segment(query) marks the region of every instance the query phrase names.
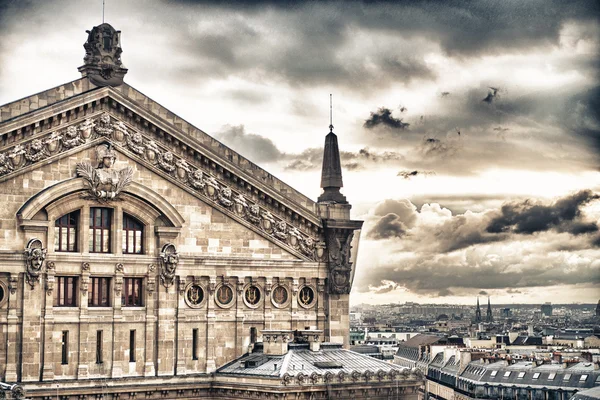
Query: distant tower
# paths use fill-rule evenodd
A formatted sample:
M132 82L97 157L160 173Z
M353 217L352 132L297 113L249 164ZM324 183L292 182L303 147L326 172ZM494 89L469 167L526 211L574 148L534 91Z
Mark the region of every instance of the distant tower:
M596 316L599 317L600 317L600 301L599 299L596 309Z
M553 308L550 302L548 302L541 306L541 311L544 316L548 316L548 317L552 316L553 310Z
M481 310L480 308L479 299L477 296L477 306L475 316L475 322L478 323L482 322Z
M486 322L493 322L493 318L491 306L490 301L489 295L488 297L488 305L486 315Z
M331 110L331 102L330 104L330 119L329 132L325 138L324 153L322 168L321 185L323 192L318 198L319 203L331 202L341 204L347 204L346 197L339 192L343 186L341 164L337 137L333 132L333 128Z

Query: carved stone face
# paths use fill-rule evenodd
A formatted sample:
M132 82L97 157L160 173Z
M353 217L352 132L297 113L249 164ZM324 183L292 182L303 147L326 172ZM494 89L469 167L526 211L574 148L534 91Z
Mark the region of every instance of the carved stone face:
M203 175L202 171L198 170L195 170L192 175L193 179L198 181L202 180Z
M116 160L117 159L113 156L105 156L103 159L103 167L106 168L112 168Z
M36 152L40 151L42 149L43 145L43 144L40 139L36 139L32 141L31 145L31 149Z
M45 257L43 252L42 249L33 249L31 253L31 267L35 270L40 270Z
M69 126L66 131L66 136L69 138L74 138L77 134L77 130L75 126Z
M174 254L168 254L166 258L165 265L166 263L166 268L169 273L174 273L178 263L178 255Z
M141 144L142 142L142 136L141 134L136 132L133 136L132 139L133 142L137 144Z

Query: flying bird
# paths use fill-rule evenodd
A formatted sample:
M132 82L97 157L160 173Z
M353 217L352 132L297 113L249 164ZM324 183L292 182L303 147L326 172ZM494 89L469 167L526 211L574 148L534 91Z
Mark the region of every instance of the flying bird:
M491 104L498 95L498 93L500 89L499 88L489 87L488 95L481 101L483 101L489 104Z
M446 97L450 95L450 92L442 92L441 95L441 97Z
M436 175L434 171L427 171L411 170L413 171L408 170L405 170L398 172L397 176L401 176L404 179L408 180L419 175L426 176Z
M459 137L461 134L461 132L457 126L455 129Z
M403 106L400 107L400 112L408 111L407 110L407 108Z

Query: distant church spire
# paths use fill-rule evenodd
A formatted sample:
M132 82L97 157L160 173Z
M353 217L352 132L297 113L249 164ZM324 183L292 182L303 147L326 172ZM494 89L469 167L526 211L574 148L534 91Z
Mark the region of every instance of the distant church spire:
M489 295L488 298L488 305L486 315L486 322L493 322L493 318L491 306L490 299Z
M596 309L596 316L599 317L600 317L600 301L599 299Z
M330 123L329 127L330 131L327 135L325 139L321 181L321 188L323 188L323 193L318 197L318 202L330 202L346 204L346 198L339 192L343 186L341 164L337 136L333 133L332 114L332 98L330 93Z
M477 298L477 305L475 315L475 322L477 323L482 322L481 313L480 305L478 296Z

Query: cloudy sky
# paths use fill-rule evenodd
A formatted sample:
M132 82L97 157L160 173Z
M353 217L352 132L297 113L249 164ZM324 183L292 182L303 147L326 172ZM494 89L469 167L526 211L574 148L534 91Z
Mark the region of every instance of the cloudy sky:
M329 93L333 94L333 123L340 143L346 196L353 205L353 218L365 220L351 303L424 302L473 303L475 295L491 296L493 302L596 302L600 296L600 57L600 5L594 1L506 1L350 2L245 2L106 0L106 21L122 31L123 63L130 70L125 81L314 199L319 195L321 151L329 122ZM0 0L0 105L75 79L84 54L85 31L102 22L102 1L12 1Z

